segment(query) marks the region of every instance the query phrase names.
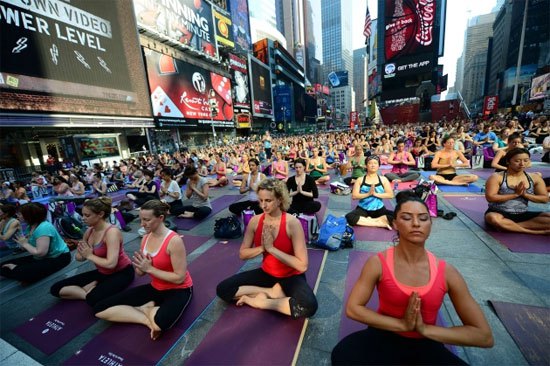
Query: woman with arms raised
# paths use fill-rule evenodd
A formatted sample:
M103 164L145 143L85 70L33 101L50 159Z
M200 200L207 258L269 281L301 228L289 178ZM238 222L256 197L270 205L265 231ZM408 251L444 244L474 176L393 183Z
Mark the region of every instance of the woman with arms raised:
M142 238L141 249L135 253L132 260L136 273L140 276L147 274L152 278L151 283L129 289L98 303L94 308L97 317L110 321L142 324L149 327L152 340L157 339L161 333L172 327L180 318L192 298L192 280L187 268L186 250L182 238L175 232L170 230L165 226L164 221L169 209L169 205L158 200L149 200L141 206L140 214L141 224L147 234Z
M393 226L398 234L398 244L369 258L351 292L346 305L346 313L350 318L368 325L368 328L345 337L332 351L332 365L396 364L461 365L466 363L444 347L444 343L464 346L493 347L492 333L481 309L471 295L463 278L457 270L425 249L426 241L430 234L432 224L427 205L410 191L398 193ZM447 292L463 325L446 328L436 325L436 317ZM377 310L366 308L375 288L378 290L379 306Z
M303 229L298 219L285 212L291 203L285 183L274 178L267 178L258 185L257 191L260 205L264 213L253 217L248 224L239 254L241 259L246 260L262 255L263 259L261 268L237 274L221 282L217 287L217 295L227 302L235 302L239 306L246 305L256 308L276 311L296 318L314 316L318 306L314 293L307 283L304 272L308 269L308 256Z
M50 292L54 296L66 299L85 300L90 306L94 306L100 301L118 293L126 288L134 280L134 271L129 258L124 251L122 234L118 228L108 222L112 207L112 200L108 197L101 197L85 201L82 210L82 217L84 222L88 227L81 242L79 242L75 259L79 261L88 261L94 264L96 269L59 281L51 287Z

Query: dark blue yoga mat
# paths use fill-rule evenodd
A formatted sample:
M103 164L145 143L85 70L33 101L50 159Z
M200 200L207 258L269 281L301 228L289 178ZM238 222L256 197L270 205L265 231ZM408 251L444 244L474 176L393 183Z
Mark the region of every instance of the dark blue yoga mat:
M437 187L443 192L453 192L474 193L478 193L482 192L482 187L478 186L474 184L470 184L467 186L460 186L446 185L438 184ZM425 171L420 174L426 179L429 179L429 175L433 175L437 172L433 171ZM477 174L475 170L471 172L467 172L461 170L457 172L457 175L464 174Z
M84 301L61 300L53 306L33 317L13 331L45 354L50 355L89 327L97 321L90 308ZM207 241L211 237L186 235L183 237L187 253L190 253ZM136 278L130 287L141 285L150 281L148 276L144 276L140 278Z
M187 365L291 365L300 341L305 319L294 319L276 312L256 309L247 306L239 307L230 304L200 344L185 363ZM308 285L314 288L321 271L325 256L325 251L309 249L308 253L309 257L309 267L306 274Z
M190 230L199 224L226 208L231 204L239 200L244 196L241 195L225 195L217 198L211 201L212 211L209 216L201 220L187 219L179 218L175 218L174 222L177 226L178 230Z
M97 364L130 365L150 365L155 364L167 353L212 301L215 297L215 289L218 283L237 272L243 263L239 258L237 245L218 243L202 254L188 266L193 279L194 287L192 300L180 319L173 328L168 330L158 339L154 341L150 339L150 330L143 325L114 323L107 329L94 338L63 364L70 365Z

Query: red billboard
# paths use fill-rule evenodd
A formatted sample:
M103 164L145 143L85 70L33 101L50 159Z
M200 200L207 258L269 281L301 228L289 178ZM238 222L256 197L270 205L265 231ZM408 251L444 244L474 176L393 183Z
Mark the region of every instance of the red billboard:
M353 110L350 114L349 121L350 119L350 129L355 129L356 124L359 128L360 126L358 119L358 112L354 111Z
M214 90L219 112L213 119L215 126L224 127L233 127L233 108L231 90L231 81L225 77L172 57L144 48L150 88L153 113L156 119L164 124L193 126L210 124L209 91Z
M483 115L486 116L492 114L496 114L498 111L498 96L486 96L484 97L483 110Z
M432 53L434 45L434 21L436 13L436 0L385 0L385 59L386 63L403 56L424 53Z

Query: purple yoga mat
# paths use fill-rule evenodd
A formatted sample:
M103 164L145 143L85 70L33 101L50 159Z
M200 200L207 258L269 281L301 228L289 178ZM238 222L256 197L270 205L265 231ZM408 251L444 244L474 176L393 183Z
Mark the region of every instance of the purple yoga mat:
M514 252L529 253L542 253L546 254L550 253L550 245L548 245L548 237L543 235L536 235L508 232L499 232L487 226L484 220L484 214L488 207L488 204L484 196L443 196L446 200L461 211L472 220L481 227L489 234L510 250Z
M224 312L186 362L185 365L251 365L255 364L270 365L291 365L304 325L305 319L293 319L287 316L271 311L253 309L247 306L239 307L231 304ZM308 249L309 259L309 267L306 273L308 283L313 289L318 278L325 253L325 251Z
M318 211L317 216L319 221L322 222L324 218L326 211L328 207L329 196L327 195L318 195L320 196L316 199L321 203L321 209Z
M201 255L189 265L189 270L193 279L194 287L192 300L180 319L173 328L167 331L158 339L154 341L150 339L149 331L144 325L128 324L114 324L94 338L64 363L68 365L101 364L112 362L117 365L148 365L155 364L167 353L211 302L216 297L215 288L219 282L237 272L244 263L239 259L238 250L235 245L221 244L216 244Z
M548 337L550 333L550 309L548 308L503 302L494 301L490 300L489 302L493 307L498 317L512 337L529 364L530 365L550 365L550 349L548 346Z
M211 201L212 211L209 216L202 220L175 218L174 222L179 230L190 230L210 217L216 214L222 210L226 208L231 204L239 200L244 196L240 195L225 195L217 198Z
M29 343L44 353L50 355L89 327L97 321L90 308L84 301L78 301L62 300L53 306L27 321L27 322L16 328L15 332ZM207 241L211 237L185 235L183 239L185 244L187 253L190 253ZM133 287L150 282L149 276L144 276L135 279L129 287Z

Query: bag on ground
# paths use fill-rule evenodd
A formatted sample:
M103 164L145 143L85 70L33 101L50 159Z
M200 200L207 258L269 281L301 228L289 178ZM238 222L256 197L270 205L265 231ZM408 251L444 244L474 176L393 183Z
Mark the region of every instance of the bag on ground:
M242 215L243 228L244 228L243 232L246 231L248 224L254 215L255 215L255 211L253 210L243 210L241 217Z
M236 216L232 215L227 217L216 219L214 226L214 237L221 239L232 239L239 238L242 234L241 224Z
M351 194L351 187L341 182L337 181L330 183L330 192L337 195L347 195Z
M347 230L347 222L345 217L336 217L331 214L329 214L324 222L321 226L319 232L319 236L315 245L319 247L333 251L338 250L342 245L342 239L344 238L346 231L353 230L350 226ZM346 237L346 240L350 241L349 233Z
M471 159L471 163L472 169L482 169L484 165L484 156L482 155L473 155Z
M318 234L319 228L318 221L316 215L309 215L301 213L298 217L303 229L306 243L311 243L315 242L318 238Z

